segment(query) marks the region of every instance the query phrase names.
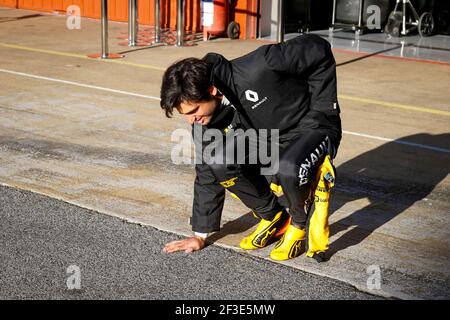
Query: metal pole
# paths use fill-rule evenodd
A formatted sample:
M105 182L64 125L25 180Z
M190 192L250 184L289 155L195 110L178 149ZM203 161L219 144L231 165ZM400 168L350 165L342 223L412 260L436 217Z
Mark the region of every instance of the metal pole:
M279 43L284 42L284 0L278 0L278 10L277 29L277 42Z
M184 0L178 0L177 7L177 39L176 46L183 46L184 30Z
M134 18L135 26L134 30L135 32L135 36L138 37L139 33L139 19L138 4L139 0L135 0L134 5Z
M112 53L114 54L109 53L108 46L108 10L107 3L108 5L108 0L101 0L101 53L89 54L88 57L91 58L112 59L123 58L124 56L125 55L117 54Z
M137 28L137 24L136 20L137 18L136 14L137 8L137 0L128 0L129 4L128 27L128 38L129 42L128 45L131 46L136 46Z
M331 25L329 28L329 37L332 37L335 25L336 11L336 0L333 0L332 18Z
M332 18L332 27L334 27L336 15L336 0L333 0Z
M358 27L360 28L362 27L363 19L363 12L364 0L360 0L359 12Z
M402 35L406 35L407 34L406 29L406 2L408 1L404 0L403 0L402 17L402 29L401 33Z
M101 7L101 24L102 30L101 34L102 46L101 58L103 59L107 59L108 57L108 10L107 6L108 2L107 0L102 0Z
M160 35L161 31L160 24L160 0L154 0L154 18L155 28L154 32L155 34L154 43L159 43L161 42Z

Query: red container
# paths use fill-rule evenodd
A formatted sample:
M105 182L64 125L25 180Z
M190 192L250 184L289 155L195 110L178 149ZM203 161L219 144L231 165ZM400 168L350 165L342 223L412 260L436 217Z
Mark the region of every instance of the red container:
M207 40L208 36L212 35L216 36L221 35L227 32L229 12L229 0L203 0L202 3L202 12L203 34L204 40Z

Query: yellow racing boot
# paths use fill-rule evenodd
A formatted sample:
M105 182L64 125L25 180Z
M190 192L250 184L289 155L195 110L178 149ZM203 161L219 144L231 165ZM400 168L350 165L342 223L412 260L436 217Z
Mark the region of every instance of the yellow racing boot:
M285 232L283 236L278 242L275 247L270 254L270 258L274 260L286 260L294 258L301 254L301 241L306 239L306 229L301 229L290 224Z
M285 210L281 210L283 211L278 212L272 220L267 220L261 219L260 223L254 232L248 236L242 239L240 243L240 247L245 250L250 250L259 249L265 247L270 239L276 236L280 235L289 219L289 214Z

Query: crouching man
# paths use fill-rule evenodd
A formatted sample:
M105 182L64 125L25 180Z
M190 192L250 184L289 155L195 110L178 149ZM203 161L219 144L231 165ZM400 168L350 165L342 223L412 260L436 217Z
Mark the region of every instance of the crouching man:
M172 64L164 73L161 90L161 107L169 118L176 109L196 130L218 129L225 136L230 133L230 129L277 131L279 136L279 158L277 164L278 170L272 179L282 188L287 204L282 206L271 189L269 179L261 174L261 164L224 161L205 161L196 164L196 177L194 185L194 198L191 222L194 236L167 244L163 250L168 253L179 251L191 252L204 248L208 234L219 230L226 188L235 195L261 219L254 232L242 239L240 245L245 251L265 247L271 239L282 236L270 255L274 260L286 260L300 255L300 243L306 239L309 210L311 206L311 185L316 179L317 171L327 157L332 160L335 155L342 135L339 104L337 98L335 61L328 42L316 35L302 35L284 43L265 45L239 58L229 61L219 54L209 53L202 59L188 58ZM201 147L207 145L202 140Z

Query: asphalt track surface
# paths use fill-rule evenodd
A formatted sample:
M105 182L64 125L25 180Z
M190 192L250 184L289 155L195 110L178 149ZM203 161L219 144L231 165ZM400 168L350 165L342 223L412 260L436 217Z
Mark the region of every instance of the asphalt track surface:
M193 254L180 253L168 255L162 252L163 244L179 237L178 236L147 227L125 222L117 218L105 215L63 202L52 198L26 191L0 186L0 240L0 299L155 299L159 300L210 299L290 299L380 299L375 296L362 292L344 283L286 267L213 245ZM71 266L79 267L80 274L80 289L69 289L67 283L75 274Z

